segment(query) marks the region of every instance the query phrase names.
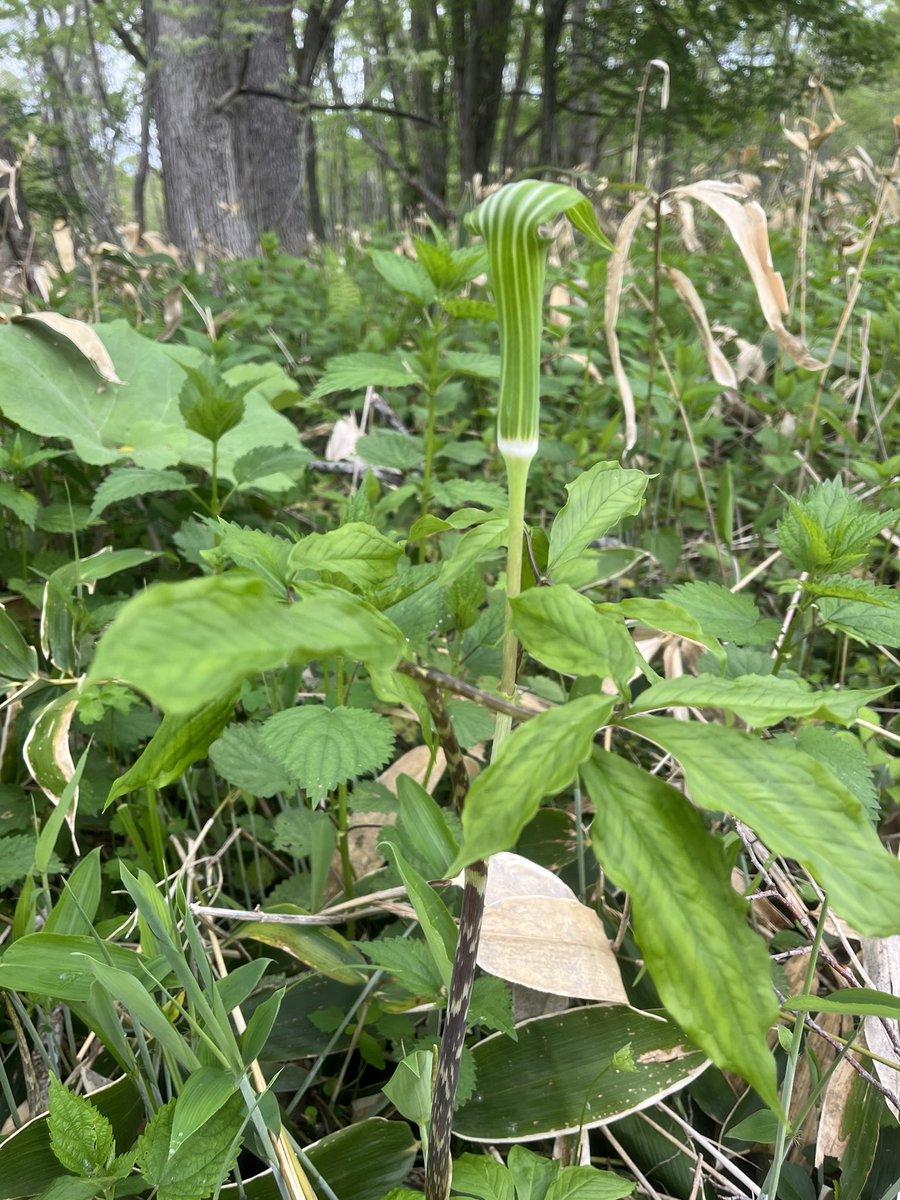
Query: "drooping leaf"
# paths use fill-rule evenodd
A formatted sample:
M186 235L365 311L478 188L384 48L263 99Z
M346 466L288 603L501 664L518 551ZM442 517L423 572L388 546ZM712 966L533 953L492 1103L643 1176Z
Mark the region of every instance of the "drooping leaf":
M430 304L434 301L436 294L435 284L420 264L400 254L395 254L389 251L374 250L368 255L378 272L392 289L411 296L423 304Z
M663 1003L689 1036L721 1067L743 1074L769 1105L778 1106L775 1064L765 1038L777 1015L765 943L748 927L746 905L734 891L722 846L706 832L701 817L676 790L618 756L597 751L581 771L597 812L590 836L602 868L631 896L635 934Z
M387 761L393 751L394 739L388 720L377 713L348 707L330 708L323 705L308 704L276 713L263 724L261 737L264 745L315 804L337 785L379 770Z
M23 936L7 947L0 962L0 987L41 996L47 996L69 1003L90 1001L94 977L91 964L95 959L103 963L110 962L119 972L130 971L138 978L146 969L143 958L132 950L110 943L100 946L93 937L86 935L66 935L41 932ZM16 835L0 839L0 847Z
M242 939L249 939L280 950L295 959L306 964L319 974L345 984L364 983L367 978L362 955L337 930L322 926L285 923L254 923L243 924L236 935ZM285 915L309 915L295 905L277 905L274 910Z
M626 515L635 515L640 512L644 492L650 480L649 476L638 470L627 470L612 462L600 462L565 486L569 498L551 525L548 571L555 583L563 583L588 544L605 535Z
M612 678L620 689L624 689L640 664L639 656L622 620L602 612L585 597L566 584L558 584L551 588L531 588L511 601L512 627L520 641L533 657L552 669L568 674Z
M288 659L318 658L340 654L370 660L377 665L394 666L405 645L402 635L382 616L348 594L335 591L328 604L316 602L321 594L310 588L310 598L286 607L277 603L261 580L228 575L157 585L129 600L99 644L88 676L93 679L115 678L129 681L168 713L188 714L229 691L242 677L278 666Z
M237 692L232 692L205 705L196 712L186 715L171 713L166 715L149 743L134 764L113 783L107 798L106 807L121 796L142 787L162 788L180 777L189 766L206 756L211 744L221 733L225 725L233 715Z
M600 606L600 611L636 620L654 630L680 637L704 646L724 665L726 655L718 640L703 629L693 616L680 606L667 600L638 597L634 597L615 603L607 603Z
M301 475L313 457L303 446L288 445L257 446L234 461L233 472L236 483L242 488L267 484L270 490L281 491L292 479Z
M714 811L727 811L754 829L770 850L803 863L828 893L834 908L859 931L874 938L900 932L896 895L900 880L900 863L884 850L859 801L825 766L796 749L764 743L749 734L712 724L700 724L642 716L626 722L627 728L661 746L682 763L689 792L696 804Z
M817 607L821 618L828 626L845 633L854 640L869 644L874 643L893 647L900 646L900 600L895 589L884 585L877 585L868 581L856 581L864 585L853 599L822 596L817 600Z
M847 788L859 800L870 820L877 821L880 809L878 793L873 780L873 768L859 739L849 731L836 731L819 726L804 726L796 731L796 742L798 749L826 766Z
M504 740L491 763L471 784L463 813L464 846L447 874L454 874L468 864L514 846L522 830L535 814L543 797L556 794L572 782L581 763L589 756L594 734L609 718L614 702L611 698L587 696L543 713L521 725Z
M705 674L697 677L687 675L657 682L643 692L632 707L635 712L682 706L721 708L734 713L749 725L758 728L777 724L786 717L814 719L844 725L853 724L861 707L871 704L891 689L854 690L850 689L815 691L799 680L774 676L748 675L735 678L721 678Z

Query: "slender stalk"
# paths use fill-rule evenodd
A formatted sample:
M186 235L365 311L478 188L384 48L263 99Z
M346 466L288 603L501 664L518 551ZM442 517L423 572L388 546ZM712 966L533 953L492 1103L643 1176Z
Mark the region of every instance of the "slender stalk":
M788 1137L793 1134L790 1118L790 1110L797 1065L801 1049L805 1025L804 1014L800 1014L794 1026L781 1095L785 1118L779 1125L774 1149L772 1166L760 1194L760 1200L772 1200L776 1197L782 1168L787 1155ZM819 919L811 948L804 984L804 992L808 993L813 986L820 945L823 937L827 918L828 906L826 898L821 907Z
M211 480L210 509L212 516L218 516L220 509L218 487L218 440L212 440Z
M515 690L518 655L518 641L511 628L511 615L510 602L520 594L523 559L523 548L525 529L525 506L530 458L520 458L509 455L507 459L509 509L508 528L508 545L506 575L506 626L504 638L500 694L512 700ZM493 745L495 753L509 726L501 734L501 723L498 719Z

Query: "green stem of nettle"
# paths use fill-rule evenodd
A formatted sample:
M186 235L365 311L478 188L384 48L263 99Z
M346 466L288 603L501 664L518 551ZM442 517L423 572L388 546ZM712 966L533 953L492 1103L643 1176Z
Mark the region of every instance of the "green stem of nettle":
M218 440L213 440L211 444L212 448L210 508L213 517L218 516L220 510L218 486Z
M342 882L346 899L353 899L354 875L350 858L348 837L349 827L347 783L340 783L337 790L338 806L338 841L341 864ZM334 676L336 706L343 706L345 699L345 685L343 663L343 658L339 656L335 659Z
M785 1119L779 1124L774 1150L772 1166L760 1194L760 1200L775 1200L783 1164L787 1156L787 1142L794 1132L791 1126L790 1111L797 1065L802 1045L805 1022L804 1013L798 1013L794 1026L782 1088L781 1099ZM809 994L814 984L819 951L824 933L828 911L827 896L822 903L820 914L809 957L804 984L804 992Z

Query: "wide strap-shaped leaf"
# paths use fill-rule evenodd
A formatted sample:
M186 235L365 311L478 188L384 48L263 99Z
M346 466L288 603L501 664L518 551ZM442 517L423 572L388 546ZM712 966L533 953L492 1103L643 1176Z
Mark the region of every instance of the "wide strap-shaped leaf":
M754 829L770 850L802 863L826 890L835 909L860 932L870 937L887 937L900 931L900 862L884 850L859 801L824 765L793 747L763 742L752 735L711 724L698 724L644 716L626 721L626 727L662 747L682 764L689 792L696 804L713 811L727 811Z
M589 756L595 731L609 720L615 702L607 697L587 696L546 711L517 728L500 745L491 763L470 785L463 815L463 847L447 875L452 875L473 862L514 846L521 832L537 811L542 798L559 792L574 780L578 767Z
M701 1051L686 1044L678 1026L622 1005L603 1005L577 1008L517 1024L518 1040L513 1044L505 1034L491 1035L472 1049L477 1070L475 1094L455 1114L453 1133L466 1140L482 1142L525 1142L612 1123L628 1113L639 1111L687 1085L703 1071L708 1061ZM615 1064L614 1056L629 1046L635 1070L619 1070Z
M664 1005L685 1031L720 1067L742 1074L772 1107L778 1106L775 1064L765 1038L777 1015L767 951L761 939L748 927L746 905L733 889L721 844L706 831L700 813L675 789L620 757L597 750L581 772L597 811L591 833L594 850L606 873L631 896L635 935Z
M489 274L497 305L502 360L498 422L498 448L503 456L530 461L537 449L539 421L539 385L543 298L547 245L540 226L565 213L575 226L598 242L607 245L589 201L572 187L541 181L527 180L507 185L488 197L467 219L468 227L484 237L488 252Z

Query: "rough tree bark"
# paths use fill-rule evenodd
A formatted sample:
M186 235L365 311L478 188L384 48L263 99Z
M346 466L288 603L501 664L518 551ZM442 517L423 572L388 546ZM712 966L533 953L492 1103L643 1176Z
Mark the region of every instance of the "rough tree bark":
M488 177L503 93L502 79L509 46L514 0L452 0L449 6L454 64L454 77L459 127L461 181L466 183L476 174Z

